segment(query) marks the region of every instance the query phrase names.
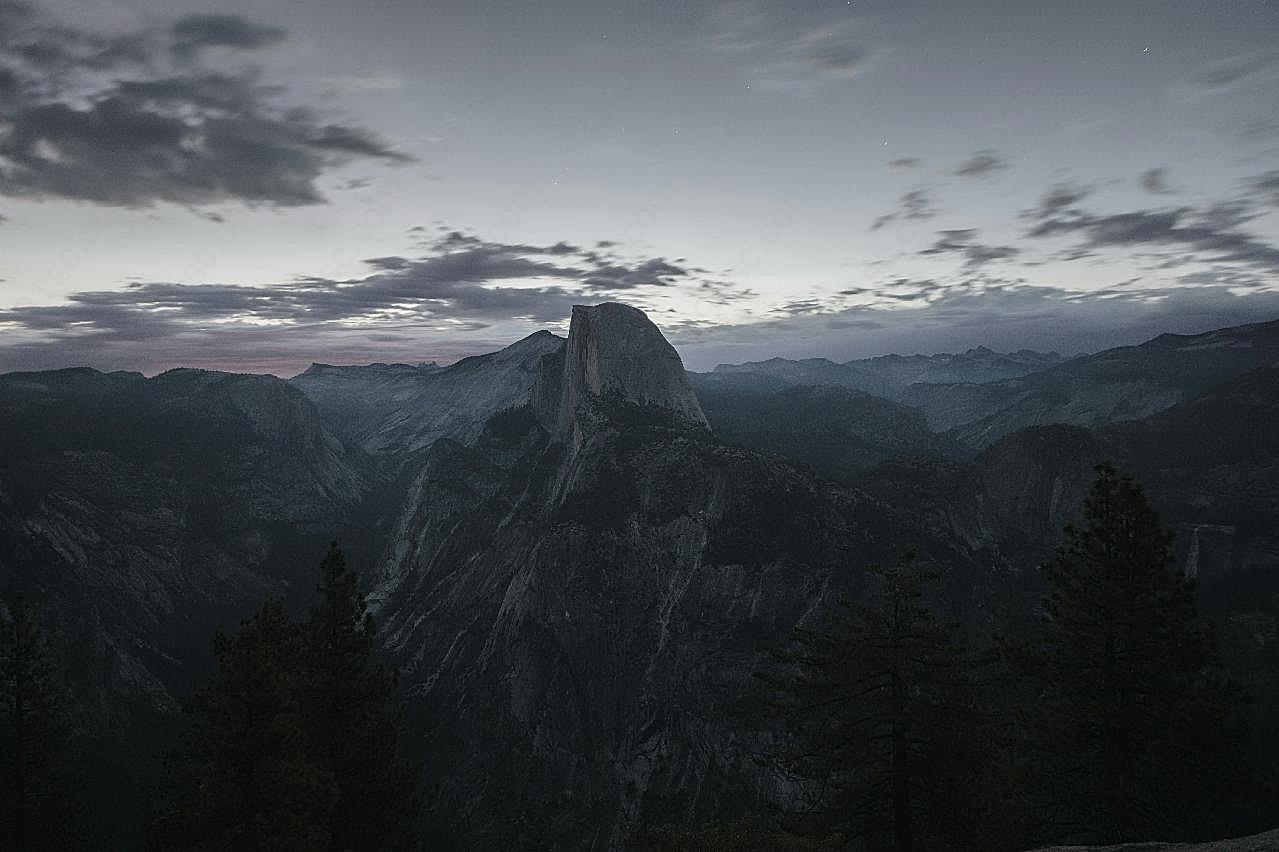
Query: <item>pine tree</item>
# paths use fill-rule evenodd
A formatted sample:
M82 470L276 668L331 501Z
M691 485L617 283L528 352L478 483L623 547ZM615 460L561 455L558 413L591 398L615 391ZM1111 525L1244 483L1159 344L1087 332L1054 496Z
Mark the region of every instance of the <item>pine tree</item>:
M820 792L817 803L793 823L799 830L821 834L838 832L875 850L998 848L998 841L983 836L982 768L986 762L982 739L988 720L979 706L965 654L955 640L955 626L937 618L924 599L924 589L937 576L908 555L892 568L873 567L870 571L881 587L878 599L865 604L842 600L838 614L824 630L797 629L793 647L776 655L785 673L764 675L778 690L789 727L800 734L801 748L783 753L783 765L798 777L809 779Z
M1241 690L1228 678L1219 659L1210 627L1198 618L1194 586L1170 568L1171 533L1165 532L1139 486L1104 463L1085 506L1084 528L1067 527L1064 544L1045 570L1051 591L1044 608L1044 630L1038 647L1026 648L1018 663L1033 685L1035 700L1026 703L1027 734L1040 752L1045 784L1043 795L1060 837L1109 843L1148 838L1173 839L1213 834L1215 821L1245 784L1244 733L1240 719Z
M329 841L329 812L336 795L331 777L308 756L299 691L299 673L303 652L301 632L287 617L280 602L268 602L232 636L218 635L215 640L217 671L213 684L197 693L192 705L199 718L182 749L171 761L168 784L172 792L159 806L149 831L150 846L159 849L304 852L326 848Z
M78 849L82 844L79 797L81 781L72 746L72 736L67 714L68 701L38 628L23 598L19 595L10 609L11 623L4 625L0 643L0 848L22 852Z
M400 713L392 701L397 684L397 672L374 662L374 622L358 589L357 574L347 569L343 553L334 541L321 566L320 603L313 608L305 628L306 650L304 697L310 754L334 778L338 798L328 815L329 848L335 852L360 849L397 850L416 848L420 799L417 792L417 769L398 754L403 725Z

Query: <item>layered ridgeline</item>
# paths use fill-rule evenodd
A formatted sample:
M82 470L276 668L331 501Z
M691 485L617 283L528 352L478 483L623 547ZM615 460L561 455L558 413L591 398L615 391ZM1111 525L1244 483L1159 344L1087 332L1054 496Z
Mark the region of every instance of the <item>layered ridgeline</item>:
M944 606L978 636L1032 614L1040 593L1034 569L1075 514L1096 462L1109 457L1147 482L1157 506L1179 531L1181 564L1198 578L1231 656L1258 696L1258 719L1278 718L1275 592L1279 378L1270 363L1276 324L1155 341L984 384L934 386L944 395L980 389L1033 423L1075 418L1093 427L1044 425L970 443L926 408L879 396L845 385L730 370L691 375L647 316L622 304L575 308L567 339L541 331L498 352L447 365L316 366L293 380L182 370L148 378L83 369L0 376L0 596L25 590L74 675L82 729L97 736L97 804L140 826L141 794L156 736L207 671L211 631L232 626L267 596L306 599L327 541L338 537L368 582L386 650L403 670L415 751L441 789L431 828L435 840L463 847L616 846L626 821L691 823L730 819L793 794L754 762L773 737L753 672L796 624L820 617L840 593L859 594L864 567L913 546L945 569ZM1129 407L1094 405L1122 385L1125 363L1143 379Z
M1027 350L1010 353L997 353L985 347L977 347L958 354L910 355L887 355L839 363L823 358L794 360L779 358L739 364L719 364L711 373L716 376L746 375L770 377L794 385L835 385L884 397L896 399L911 385L923 383L937 384L958 383L978 384L1019 377L1062 363L1067 359L1055 352L1043 353Z
M758 395L783 386L837 386L888 399L922 412L928 431L943 437L944 444L916 442L915 456L960 450L975 452L1022 428L1052 424L1095 426L1147 417L1200 394L1219 383L1279 359L1279 321L1218 330L1198 335L1165 334L1137 346L1125 346L1066 360L1052 352L1047 355L1025 351L1005 355L978 348L959 355L889 356L839 364L821 359L794 361L782 359L736 365L720 365L711 373L697 376L698 386L723 392L734 388Z

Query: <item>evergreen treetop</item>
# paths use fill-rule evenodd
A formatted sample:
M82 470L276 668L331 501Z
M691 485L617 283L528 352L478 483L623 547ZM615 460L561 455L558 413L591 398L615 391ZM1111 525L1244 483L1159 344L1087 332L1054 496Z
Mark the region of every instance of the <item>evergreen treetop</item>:
M1030 675L1038 700L1024 708L1031 740L1043 750L1044 799L1062 838L1104 842L1165 837L1188 839L1213 834L1212 816L1222 814L1247 782L1239 708L1243 697L1239 686L1229 679L1218 656L1211 626L1198 617L1194 585L1171 567L1171 534L1163 528L1140 486L1103 463L1085 504L1083 527L1067 526L1064 543L1044 571L1051 589L1044 608L1041 642L1022 657L1022 670Z

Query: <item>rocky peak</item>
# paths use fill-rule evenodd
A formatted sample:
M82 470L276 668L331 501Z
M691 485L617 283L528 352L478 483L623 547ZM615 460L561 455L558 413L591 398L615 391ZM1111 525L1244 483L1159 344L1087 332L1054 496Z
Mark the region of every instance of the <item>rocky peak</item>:
M677 352L643 311L621 303L606 303L593 306L574 306L565 350L558 409L557 426L561 436L567 433L581 404L592 397L614 396L639 405L665 408L687 421L705 426L707 422Z

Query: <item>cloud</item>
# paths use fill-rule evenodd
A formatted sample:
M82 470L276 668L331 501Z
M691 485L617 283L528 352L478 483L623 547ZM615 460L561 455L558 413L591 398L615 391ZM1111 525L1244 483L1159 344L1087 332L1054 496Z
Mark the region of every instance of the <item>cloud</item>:
M1167 194L1172 192L1167 182L1167 169L1162 167L1154 168L1144 171L1139 180L1141 187L1148 192L1155 194Z
M748 68L752 85L766 92L784 92L809 98L825 85L851 80L864 72L874 52L867 46L854 39L852 23L843 23L810 31L771 47L766 56Z
M958 254L965 258L965 269L972 270L994 261L1006 260L1016 257L1021 253L1017 247L1009 246L984 245L974 241L979 232L975 229L951 229L938 232L939 238L929 247L918 252L924 256L934 255Z
M900 279L866 290L894 292L894 298L868 298L850 306L842 296L798 302L792 310L778 310L764 320L736 325L675 328L669 334L690 369L705 370L719 363L736 363L773 356L798 358L818 356L839 360L887 354L958 352L981 344L1005 352L1024 348L1072 353L1138 343L1165 332L1188 333L1279 318L1279 292L1254 290L1235 293L1214 284L1140 289L1129 282L1090 292L1030 284L1022 280L972 274L945 284L931 279Z
M1240 85L1267 81L1279 74L1279 51L1271 50L1227 57L1210 63L1202 68L1195 78L1195 85L1203 91L1212 93L1230 90Z
M825 86L850 80L863 74L878 51L867 44L862 22L855 18L842 18L826 25L800 32L781 32L788 22L778 20L754 4L737 2L724 5L710 15L710 31L690 47L699 50L710 50L730 57L740 65L750 87L765 92L781 92L803 97L812 97Z
M1092 188L1069 182L1060 182L1050 187L1042 196L1037 207L1033 210L1029 211L1029 215L1039 218L1047 218L1073 207L1092 193Z
M954 174L963 177L987 177L999 171L1006 170L1009 166L1008 162L991 149L984 149L976 152L955 169Z
M897 220L923 221L936 217L940 212L935 203L934 188L921 186L907 191L898 199L898 208L892 212L880 215L871 223L870 230L875 231Z
M1145 210L1103 215L1075 211L1043 220L1028 233L1029 237L1079 236L1081 240L1077 247L1084 249L1160 247L1192 253L1166 259L1165 266L1194 262L1243 264L1271 273L1279 273L1279 249L1239 228L1254 216L1245 204L1234 202L1220 204L1201 210L1186 207L1160 210Z
M259 25L237 15L223 14L203 14L184 17L173 24L170 31L172 38L171 50L175 56L187 58L209 47L225 47L245 50L258 49L277 43L285 39L286 31L282 28Z
M1259 198L1262 202L1279 208L1279 169L1255 177L1249 183L1249 191Z
M282 90L259 79L253 70L218 71L196 62L206 48L264 49L284 38L284 31L223 14L181 18L169 30L105 36L47 20L27 5L0 1L0 195L37 199L67 199L119 207L148 207L162 201L194 206L233 201L289 206L323 203L316 181L327 170L358 159L398 164L411 160L365 128L327 121L313 109L281 103Z
M82 364L152 370L216 356L220 364L261 363L262 351L236 350L247 341L270 350L277 369L302 368L312 360L324 360L328 345L367 345L367 335L406 331L406 348L426 345L424 335L459 334L468 331L564 323L574 303L612 299L644 302L679 288L686 299L720 302L734 296L733 287L706 278L678 263L659 257L629 258L561 242L539 245L490 242L468 233L447 229L418 257L382 256L366 259L370 275L342 280L308 276L267 286L139 282L123 289L73 293L64 304L0 309L0 366L25 368Z
M922 165L922 161L918 158L912 157L904 157L889 161L888 165L893 169L906 170L918 168Z

